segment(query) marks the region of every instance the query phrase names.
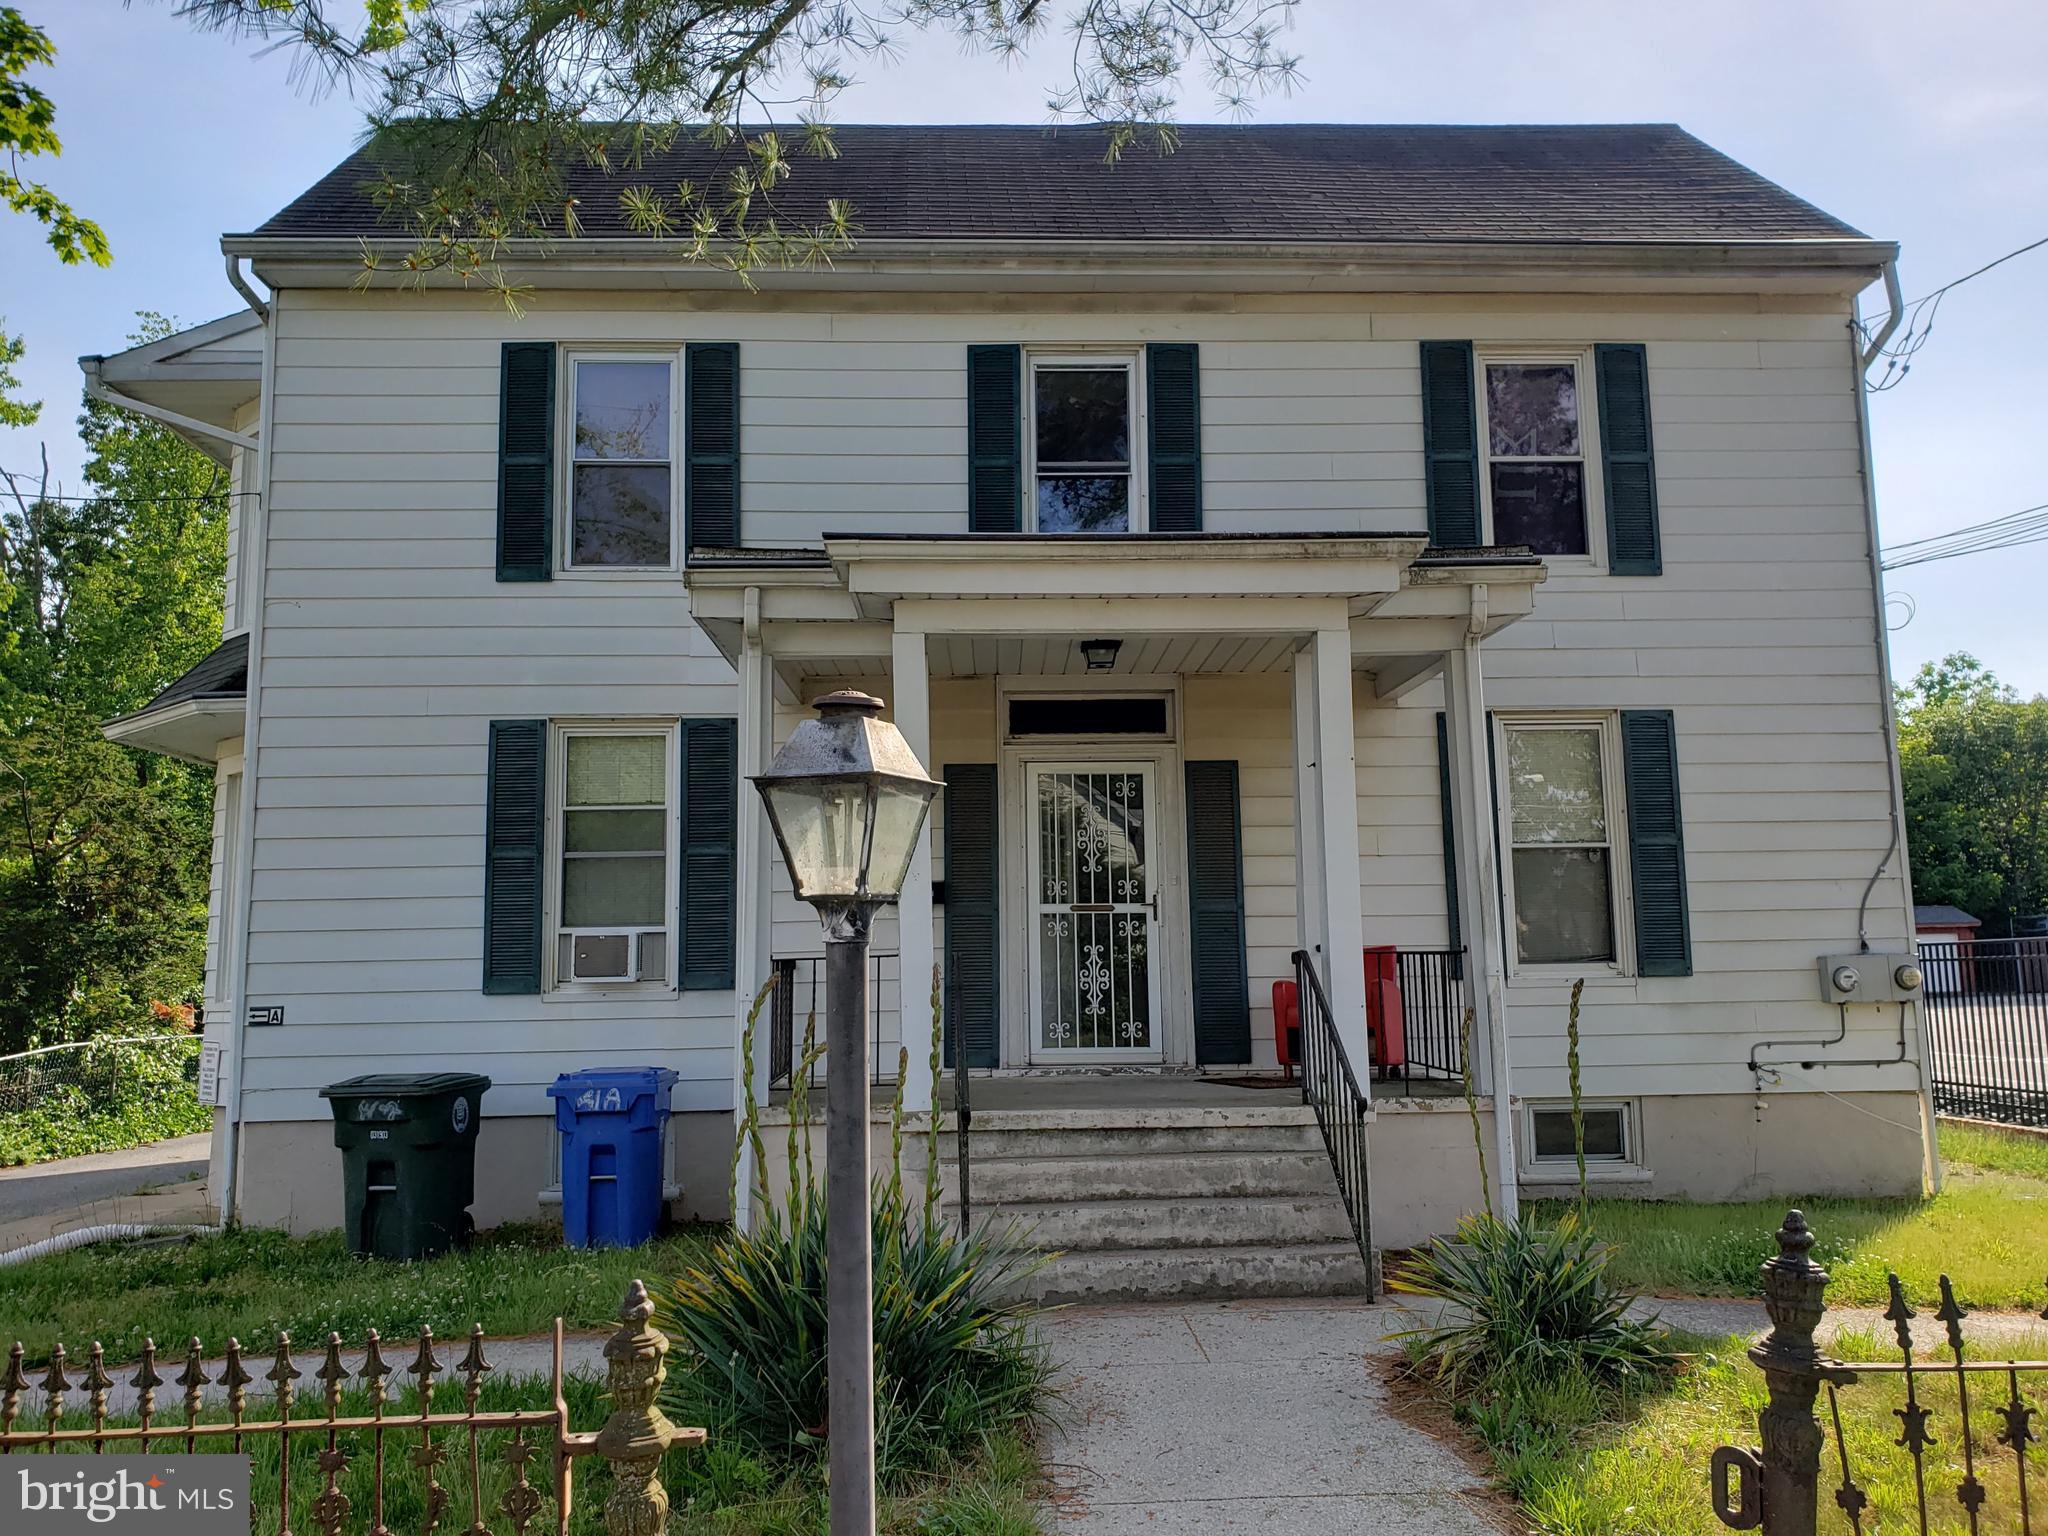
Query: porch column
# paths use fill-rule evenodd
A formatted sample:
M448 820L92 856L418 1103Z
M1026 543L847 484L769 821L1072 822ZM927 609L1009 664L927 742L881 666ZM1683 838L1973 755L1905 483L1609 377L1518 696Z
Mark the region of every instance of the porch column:
M1314 655L1306 647L1294 653L1292 673L1292 735L1294 763L1296 882L1300 946L1317 957L1319 969L1326 970L1326 919L1323 882L1323 847L1320 835L1322 816L1317 770L1319 739Z
M1318 745L1315 766L1320 815L1324 936L1323 975L1337 1032L1356 1073L1366 1075L1370 1064L1362 954L1361 863L1358 825L1351 636L1347 627L1316 630L1312 641Z
M756 1029L752 1062L742 1059L746 1022L754 997L770 972L772 861L776 856L762 801L748 781L765 770L773 754L773 668L762 642L759 588L748 588L744 595L743 639L739 662L737 737L736 900L734 1083L735 1124L744 1113L747 1076L751 1074L756 1104L766 1105L769 1091L770 1035L767 1007ZM739 1231L749 1230L757 1171L744 1144L736 1184L734 1220Z
M1508 1026L1503 973L1504 941L1498 876L1496 818L1479 639L1469 634L1460 649L1445 654L1446 717L1453 778L1453 828L1463 933L1467 940L1468 999L1473 1012L1473 1051L1484 1051L1482 1085L1494 1101L1494 1144L1488 1163L1494 1211L1510 1223L1517 1218L1518 1188Z
M930 1109L934 1088L930 1066L932 1023L930 1001L934 955L934 932L932 886L932 818L928 815L916 842L898 902L900 1039L907 1053L902 1090L904 1109L918 1113ZM896 629L892 644L892 708L895 724L928 773L937 776L938 766L931 761L928 664L926 637L923 632Z

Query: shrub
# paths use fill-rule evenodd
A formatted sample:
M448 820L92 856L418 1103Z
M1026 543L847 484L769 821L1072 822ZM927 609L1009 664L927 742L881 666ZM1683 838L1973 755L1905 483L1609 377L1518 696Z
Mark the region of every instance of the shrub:
M877 1382L877 1462L885 1481L931 1469L981 1443L988 1432L1036 1418L1051 1370L1040 1347L1028 1334L1030 1304L1014 1299L1015 1283L1037 1258L1006 1234L961 1235L939 1219L910 1209L898 1179L877 1183L874 1212L874 1324ZM679 1416L744 1444L773 1464L814 1460L828 1437L826 1226L824 1202L802 1187L786 1208L769 1208L756 1232L734 1235L670 1287L661 1321L684 1355L669 1387Z
M1490 1216L1471 1216L1461 1223L1454 1241L1438 1241L1419 1251L1390 1280L1392 1290L1446 1304L1433 1326L1409 1331L1419 1365L1452 1392L1474 1378L1506 1376L1538 1379L1577 1373L1598 1381L1613 1381L1668 1368L1674 1359L1657 1327L1626 1315L1635 1297L1609 1288L1604 1273L1612 1253L1569 1211L1552 1226L1506 1223Z

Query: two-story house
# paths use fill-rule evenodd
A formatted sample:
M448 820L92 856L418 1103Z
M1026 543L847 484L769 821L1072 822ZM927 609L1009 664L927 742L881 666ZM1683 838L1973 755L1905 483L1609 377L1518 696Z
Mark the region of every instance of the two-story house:
M554 1179L546 1088L560 1070L616 1063L675 1068L674 1171L683 1210L724 1216L736 1104L786 1086L817 991L818 924L791 896L748 778L824 691L874 691L944 788L876 954L875 1061L914 1110L932 1104L933 974L967 1063L988 1193L1094 1264L1073 1294L1330 1287L1356 1281L1355 1225L1383 1247L1444 1230L1488 1192L1498 1208L1576 1181L1567 1045L1574 983L1587 1176L1605 1190L1697 1198L1917 1190L1933 1173L1916 1013L1880 959L1911 948L1855 302L1896 254L1672 127L1191 126L1176 154L1104 164L1098 135L1017 127L842 127L838 160L799 163L786 202L851 201L859 243L828 266L735 278L626 229L614 177L576 169L583 236L511 255L537 293L527 314L451 284L360 290L363 243L388 239L356 157L226 251L250 311L86 366L100 389L177 420L236 471L227 641L113 737L219 766L206 1090L221 1107L214 1185L248 1222L334 1225L341 1199L322 1084L371 1068L487 1071L478 1220L533 1216ZM1278 1053L1328 1066L1335 1042L1373 1103L1356 1133L1323 1081L1331 1155ZM716 152L689 141L633 181L710 180ZM1861 952L1865 991L1828 1002L1818 960ZM749 1004L771 975L782 982L742 1059Z

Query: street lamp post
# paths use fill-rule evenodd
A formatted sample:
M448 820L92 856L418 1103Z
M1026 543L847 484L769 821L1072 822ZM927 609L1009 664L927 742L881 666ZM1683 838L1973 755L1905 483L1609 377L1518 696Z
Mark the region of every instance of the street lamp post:
M818 718L800 724L763 774L754 778L798 896L817 908L826 947L828 1405L830 1536L874 1536L876 1503L868 1062L868 942L874 908L896 901L938 782L931 779L895 725L879 720L880 698L845 689L816 700Z

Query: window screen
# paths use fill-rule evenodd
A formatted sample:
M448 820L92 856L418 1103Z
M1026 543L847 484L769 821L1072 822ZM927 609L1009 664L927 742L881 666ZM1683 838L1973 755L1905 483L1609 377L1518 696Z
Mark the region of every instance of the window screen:
M1628 1160L1625 1111L1621 1106L1586 1107L1582 1112L1585 1152L1588 1161L1618 1162ZM1576 1161L1572 1117L1568 1108L1540 1108L1532 1111L1533 1133L1533 1160L1540 1163Z

